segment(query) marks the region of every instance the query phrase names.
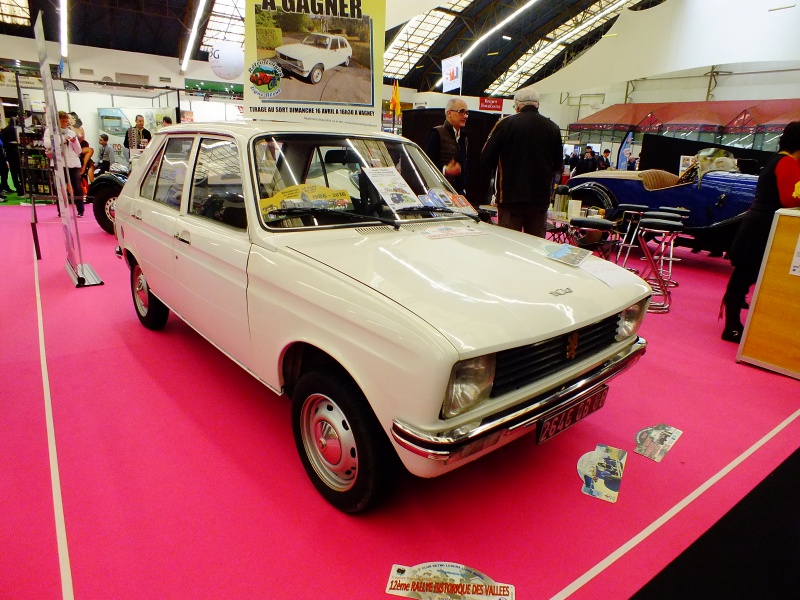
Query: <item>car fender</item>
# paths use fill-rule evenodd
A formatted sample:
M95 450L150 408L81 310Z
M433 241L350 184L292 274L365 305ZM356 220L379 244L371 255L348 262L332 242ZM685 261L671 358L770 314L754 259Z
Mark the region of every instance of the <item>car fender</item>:
M576 199L581 199L581 196L595 196L602 204L602 206L606 211L613 210L619 203L611 190L598 182L591 181L583 183L571 188L571 196Z
M127 177L108 172L95 177L94 181L89 185L88 194L91 197L94 191L102 187L111 186L117 188L118 191L121 191L127 181Z

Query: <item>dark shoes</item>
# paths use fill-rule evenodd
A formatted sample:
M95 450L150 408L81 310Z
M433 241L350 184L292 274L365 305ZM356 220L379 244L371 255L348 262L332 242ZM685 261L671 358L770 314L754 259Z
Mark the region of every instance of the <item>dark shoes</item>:
M722 340L737 343L737 345L740 341L744 330L737 328L730 328L726 327L723 331L721 338Z

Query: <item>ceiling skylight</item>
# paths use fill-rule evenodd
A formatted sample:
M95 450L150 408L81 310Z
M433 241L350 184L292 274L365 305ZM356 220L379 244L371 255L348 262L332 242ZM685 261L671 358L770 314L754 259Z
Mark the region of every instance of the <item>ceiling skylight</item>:
M510 95L519 88L542 68L572 43L618 16L623 9L640 1L638 0L599 0L589 8L547 34L535 43L531 47L515 64L489 86L486 92L492 95Z
M244 28L245 0L214 0L214 1L201 44L200 49L207 52L211 50L215 42L225 40L238 43L244 45Z
M31 26L30 11L28 0L0 0L0 22L14 25Z
M439 8L431 10L414 18L407 22L384 52L384 76L396 79L401 79L411 71L455 18L457 13L461 13L465 9L472 4L473 0L451 0Z

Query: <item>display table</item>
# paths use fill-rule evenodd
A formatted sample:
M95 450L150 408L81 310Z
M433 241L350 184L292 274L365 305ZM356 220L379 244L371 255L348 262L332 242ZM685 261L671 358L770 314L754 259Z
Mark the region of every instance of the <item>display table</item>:
M800 276L800 209L781 209L776 213L749 312L743 336L737 355L737 361L746 362L796 378L800 379Z

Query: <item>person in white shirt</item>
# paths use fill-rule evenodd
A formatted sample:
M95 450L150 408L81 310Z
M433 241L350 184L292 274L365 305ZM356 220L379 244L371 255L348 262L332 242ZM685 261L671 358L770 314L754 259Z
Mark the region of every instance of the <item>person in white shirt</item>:
M68 190L72 195L79 217L83 217L85 208L80 182L81 160L81 149L77 134L70 127L70 119L69 114L59 110L58 115L61 138L67 168L69 173ZM52 162L52 144L49 130L45 130L44 143Z

